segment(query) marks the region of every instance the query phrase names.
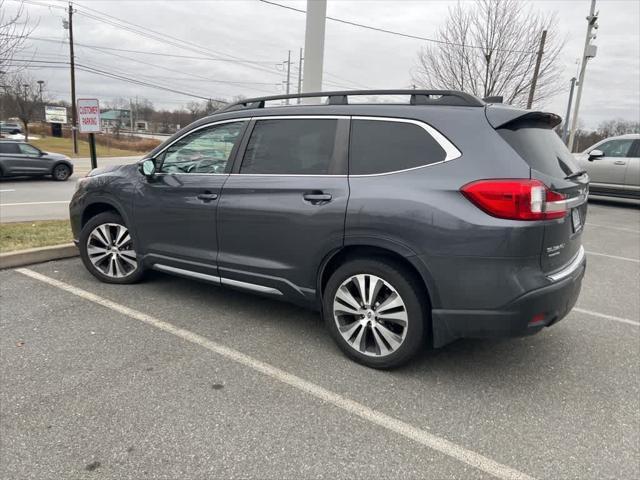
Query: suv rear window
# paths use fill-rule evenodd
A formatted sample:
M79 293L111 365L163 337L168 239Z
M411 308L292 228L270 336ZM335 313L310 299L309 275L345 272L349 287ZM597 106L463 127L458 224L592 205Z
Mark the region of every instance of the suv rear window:
M534 170L550 176L563 178L579 170L573 157L555 131L536 122L520 122L513 126L496 129L501 136L528 164Z
M328 174L333 156L337 125L337 119L275 119L271 120L257 120L251 135L239 173L254 174L297 174L301 175L316 174Z
M403 122L379 120L360 120L356 119L351 122L349 165L349 175L373 174L404 170L443 161L447 154L437 141L423 128L416 124Z

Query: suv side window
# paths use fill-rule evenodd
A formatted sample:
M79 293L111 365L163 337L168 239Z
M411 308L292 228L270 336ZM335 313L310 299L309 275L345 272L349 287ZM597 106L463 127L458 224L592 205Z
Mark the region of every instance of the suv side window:
M34 147L28 144L19 144L19 148L21 153L27 155L36 156L40 155L40 151Z
M446 152L434 138L423 128L416 124L396 121L354 119L351 123L349 158L349 175L375 174L409 169L443 161L446 157Z
M18 146L16 143L6 143L0 142L0 154L13 154L20 153Z
M634 139L621 139L617 140L612 140L604 143L595 148L602 151L606 157L626 157L630 149Z
M291 119L257 120L248 143L239 173L252 174L328 174L332 163L338 122L336 119Z
M238 143L245 126L246 121L238 121L205 127L190 134L174 143L165 151L159 171L163 173L197 174L216 173L225 173L230 156L234 146Z

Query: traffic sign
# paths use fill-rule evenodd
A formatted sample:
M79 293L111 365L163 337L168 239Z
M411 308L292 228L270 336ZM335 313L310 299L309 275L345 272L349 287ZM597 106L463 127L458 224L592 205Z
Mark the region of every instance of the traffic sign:
M78 125L80 133L101 133L100 112L98 99L77 99Z

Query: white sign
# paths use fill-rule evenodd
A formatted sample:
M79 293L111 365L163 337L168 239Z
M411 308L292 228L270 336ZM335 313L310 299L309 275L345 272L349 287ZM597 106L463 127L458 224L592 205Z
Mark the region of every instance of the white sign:
M54 123L67 124L67 112L66 107L54 106L45 106L45 121L49 123Z
M97 99L77 99L77 105L78 121L79 131L82 133L99 133L101 130L100 115L99 103Z

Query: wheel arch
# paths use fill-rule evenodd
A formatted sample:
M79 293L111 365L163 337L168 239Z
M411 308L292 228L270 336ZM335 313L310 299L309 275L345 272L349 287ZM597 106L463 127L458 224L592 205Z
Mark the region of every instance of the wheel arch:
M127 225L129 225L127 217L119 206L117 206L115 202L100 198L102 199L97 199L86 205L82 212L80 222L80 228L82 229L90 219L101 213L108 212L113 212L121 216Z
M438 304L437 290L432 277L426 265L414 254L406 255L407 251L406 247L393 244L384 246L370 243L358 243L346 245L333 251L325 257L318 270L317 281L318 302L322 306L322 298L325 287L332 273L345 262L357 258L383 258L399 265L411 273L423 288L430 307Z

